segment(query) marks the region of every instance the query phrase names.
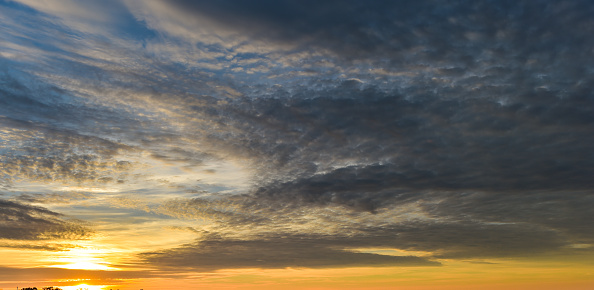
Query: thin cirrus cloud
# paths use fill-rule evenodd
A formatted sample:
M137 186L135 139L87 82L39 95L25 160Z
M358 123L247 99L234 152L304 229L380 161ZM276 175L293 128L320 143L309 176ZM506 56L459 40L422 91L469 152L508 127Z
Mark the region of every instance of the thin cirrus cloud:
M76 2L73 6L3 1L2 24L7 33L1 36L0 147L2 201L7 211L22 217L17 225L31 229L17 238L24 240L37 238L39 223L53 224L54 236L66 235L73 227L39 204L52 208L77 207L94 199L101 205L85 211L114 209L132 211L144 226L177 220L195 236L194 242L133 253L139 264L154 266L168 273L177 267L202 271L239 268L324 268L370 266L442 266L442 259L473 259L539 257L550 254L587 252L594 242L589 221L592 216L594 110L591 39L593 6L588 1L510 1L494 2L376 1L370 4L354 1L115 1L109 8L94 9L96 2ZM387 248L428 254L393 256L357 251L364 248ZM31 213L42 214L46 219L32 221ZM12 218L5 219L10 229L18 228ZM72 187L78 189L65 195L58 191Z

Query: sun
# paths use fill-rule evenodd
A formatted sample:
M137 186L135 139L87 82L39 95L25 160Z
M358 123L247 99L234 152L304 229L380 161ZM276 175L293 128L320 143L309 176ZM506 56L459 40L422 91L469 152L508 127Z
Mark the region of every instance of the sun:
M119 270L119 269L111 267L111 263L104 260L103 255L106 251L94 248L79 248L77 249L73 249L66 252L62 253L60 257L54 258L52 262L57 263L51 266L52 267L69 269L82 270Z

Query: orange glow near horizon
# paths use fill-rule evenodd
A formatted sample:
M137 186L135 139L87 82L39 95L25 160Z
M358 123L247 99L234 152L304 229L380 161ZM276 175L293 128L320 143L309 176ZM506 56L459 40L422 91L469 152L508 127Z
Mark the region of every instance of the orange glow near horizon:
M186 288L190 285L195 288L214 289L230 288L235 289L386 289L415 290L435 289L444 290L463 289L470 290L521 289L525 290L552 289L582 290L594 285L594 274L589 257L575 257L574 260L527 260L498 259L461 261L453 260L441 260L443 266L433 267L363 267L318 269L296 268L274 269L238 269L199 273L177 273L178 279L164 275L159 278L116 278L109 278L109 273L113 273L118 277L125 277L126 270L99 271L95 273L89 272L85 278L56 281L63 290L105 290L112 289L129 290L148 289L171 290ZM80 268L76 267L67 269L96 270L94 265L82 264ZM48 281L37 285L49 285L53 283Z
M258 269L224 270L211 273L187 273L187 279L163 278L134 281L118 286L119 290L150 289L170 290L181 289L191 284L193 289L316 289L359 289L440 290L493 290L497 289L548 290L556 289L573 290L585 290L594 285L594 277L591 270L581 267L560 266L556 267L540 266L536 263L506 261L497 261L498 264L477 264L466 262L444 261L444 267L401 267L314 269Z

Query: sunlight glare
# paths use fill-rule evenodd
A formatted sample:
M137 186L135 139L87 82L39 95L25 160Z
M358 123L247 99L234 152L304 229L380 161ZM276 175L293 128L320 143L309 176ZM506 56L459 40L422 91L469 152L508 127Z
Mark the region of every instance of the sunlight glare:
M78 262L70 264L58 266L61 268L71 269L86 270L113 270L113 269L105 265L89 262Z
M106 262L100 255L106 252L104 250L93 248L84 248L82 249L73 249L69 251L64 253L63 256L52 260L61 264L53 265L52 267L81 270L118 270L118 269L110 267L110 263Z

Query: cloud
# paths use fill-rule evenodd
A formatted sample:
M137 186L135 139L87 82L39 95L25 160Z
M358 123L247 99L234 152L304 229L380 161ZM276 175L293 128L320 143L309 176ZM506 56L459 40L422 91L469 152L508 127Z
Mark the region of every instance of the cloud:
M76 247L76 246L70 244L48 243L47 241L35 242L28 240L24 242L15 242L13 239L9 242L4 242L0 243L0 247L4 249L8 249L31 250L58 252L66 251Z
M577 243L581 240L591 241L594 237L589 229L591 228L587 221L593 213L588 205L592 202L592 196L590 191L557 191L544 190L531 192L511 193L489 193L481 192L449 193L440 193L423 196L426 200L429 195L439 201L433 204L429 203L423 206L429 215L446 217L453 220L465 222L480 220L503 224L526 225L531 225L536 228L547 229L558 232L557 237L565 239L564 243Z
M248 34L252 40L265 40L330 50L347 58L386 59L394 63L404 63L408 61L408 51L416 47L424 48L421 54L431 61L460 61L472 67L469 55L486 46L503 51L522 54L543 47L567 44L575 45L583 43L586 32L580 29L573 29L576 24L588 28L588 13L592 8L586 0L569 3L560 2L518 1L497 4L460 1L445 4L437 1L410 2L404 1L375 1L371 3L362 3L358 1L327 2L311 1L262 1L247 3L233 0L212 2L176 0L171 2L168 11L175 9L175 13L188 23L207 23L211 31L234 31L238 34Z
M33 203L48 204L68 204L74 201L90 199L95 198L92 194L81 192L63 192L59 193L54 192L50 193L22 193L14 198L20 202L29 204Z
M24 179L45 182L67 183L72 181L79 182L97 183L114 182L125 177L127 172L134 166L131 162L124 160L118 160L113 157L123 150L128 151L131 147L108 140L92 136L85 136L69 130L55 129L44 124L22 121L4 117L0 117L0 123L4 124L6 128L3 133L3 144L0 145L4 152L0 159L3 165L2 171L4 183L11 183L16 180Z
M373 192L398 188L408 189L510 191L545 189L585 190L593 186L590 178L593 159L589 158L589 134L593 120L588 112L594 111L592 104L584 101L580 91L569 91L565 99L546 93L535 92L525 95L510 95L509 105L502 106L495 100L478 95L471 99L452 99L431 94L390 95L370 87L366 89L338 83L337 87L318 91L294 90L295 95L309 95L309 98L294 98L286 100L263 98L238 104L233 108L238 114L232 125L240 126L243 137L250 141L236 146L236 150L250 152L277 173L287 169L297 172L285 185L277 181L262 188L262 192L276 192L289 195L299 191L312 195L345 191Z
M336 243L329 243L323 238L305 237L275 237L267 239L251 240L207 239L195 244L176 249L160 252L146 253L142 255L149 263L173 268L186 267L194 270L205 271L233 268L283 268L290 267L299 268L303 267L312 268L328 268L360 266L437 266L441 264L426 259L412 256L389 256L366 253L357 253L338 249Z
M469 84L451 87L431 82L399 91L384 91L378 87L359 82L327 80L316 88L293 87L290 96L284 97L283 88L272 89L270 95L236 100L216 106L190 108L195 114L207 116L235 133L208 136L207 142L218 145L218 151L249 159L258 173L253 189L241 195L210 200L201 198L170 201L157 211L179 218L213 222L206 230L223 234L222 241L254 241L250 252L265 252L268 246L256 249L258 242L266 245L271 233L285 233L289 238L297 233L312 236L324 231L333 238L315 240L333 249L342 246L338 229L354 234L342 238L354 247L381 247L430 252L434 258L471 258L521 257L556 253L579 241L593 241L587 233L590 226L583 223L593 213L583 205L591 204L591 145L592 104L584 99L581 89L567 88L564 99L551 92L535 89L533 84L516 84L519 93L507 93L505 103L492 95L500 89L494 85L468 96ZM151 263L192 264L182 258L195 252L197 261L201 259L201 243L192 246L148 255Z
M0 202L1 225L0 238L14 240L28 240L83 239L88 237L92 234L91 230L75 222L60 219L62 215L41 207L37 207L9 201L2 199Z
M590 201L589 195L577 192L571 199L564 193L541 192L505 195L482 193L434 192L402 192L390 205L385 205L371 213L329 201L322 205L293 200L255 196L232 197L227 200L179 200L170 202L157 212L185 219L196 220L200 235L195 244L173 250L147 254L148 262L172 266L175 261L180 261L194 251L200 255L204 251L209 252L213 241L225 248L226 243L248 243L251 255L265 254L276 244L282 252L296 252L280 256L276 263L286 262L285 267L293 266L290 257L302 250L286 246L295 243L316 244L320 247L314 256L335 255L335 251L362 248L389 248L410 251L421 251L431 258L475 259L479 258L528 257L565 252L571 245L592 242L588 224L583 224L592 213L586 206ZM228 261L231 266L234 255L230 256ZM194 261L204 261L198 255ZM191 264L190 259L182 264Z
M3 194L21 202L56 203L79 197L38 191L7 191L15 184L60 182L87 185L109 184L125 190L108 198L119 211L142 209L143 215L189 223L199 236L194 244L142 254L145 262L173 269L177 266L206 271L229 268L335 267L397 265L436 265L435 259L463 259L541 255L563 251L572 245L593 244L592 211L594 120L591 20L594 7L587 1L507 1L499 2L373 1L263 1L126 1L113 7L128 24L144 26L138 38L126 39L110 29L126 29L124 24L103 31L105 39L76 25L82 15L93 14L92 21L109 21L111 7L90 12L96 4L80 3L65 7L28 3L42 12L22 23L6 15L7 33L0 44L3 68L0 78L0 157ZM66 236L74 229L55 212L4 200L8 234L27 240ZM366 246L428 252L428 257L393 257L352 251ZM50 233L41 232L42 225L50 225ZM84 195L90 200L100 195Z
M65 25L73 29L84 33L108 35L119 30L115 28L137 29L136 33L143 33L133 21L127 20L129 16L127 10L122 2L118 0L109 0L100 5L93 2L85 2L65 0L34 1L26 0L15 0L13 1L28 6L44 14L53 18L52 22Z

